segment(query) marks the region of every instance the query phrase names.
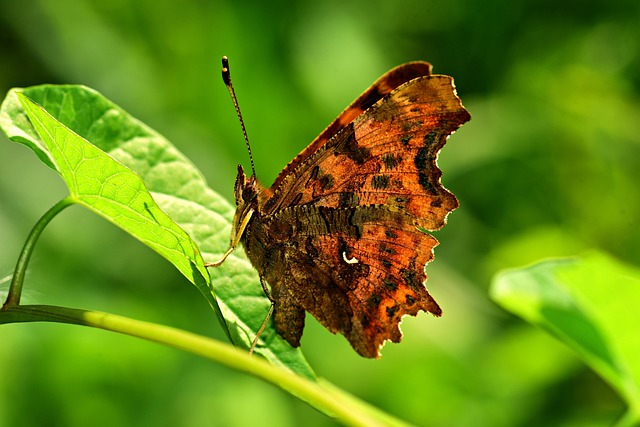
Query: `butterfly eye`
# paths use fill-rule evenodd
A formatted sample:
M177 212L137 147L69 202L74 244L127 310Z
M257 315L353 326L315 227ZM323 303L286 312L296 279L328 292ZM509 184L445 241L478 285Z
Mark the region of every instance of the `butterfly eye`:
M254 179L250 178L245 184L245 185L242 190L242 197L243 201L247 203L251 201L257 197L258 191L256 183Z

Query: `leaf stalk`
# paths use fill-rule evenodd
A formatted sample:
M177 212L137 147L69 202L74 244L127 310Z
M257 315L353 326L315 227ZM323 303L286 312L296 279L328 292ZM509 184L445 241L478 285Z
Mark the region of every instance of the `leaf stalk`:
M75 203L73 198L68 196L57 203L44 214L36 223L30 232L20 253L9 289L7 298L1 310L4 310L10 307L19 305L28 264L35 247L36 243L42 232L51 220L59 213L67 207Z

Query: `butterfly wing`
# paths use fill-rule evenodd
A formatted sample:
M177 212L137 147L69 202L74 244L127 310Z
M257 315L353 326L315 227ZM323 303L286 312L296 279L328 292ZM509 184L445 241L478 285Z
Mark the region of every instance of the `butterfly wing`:
M389 71L382 76L375 82L349 106L310 144L280 172L271 188L273 190L281 187L283 182L298 165L313 154L329 140L365 111L385 96L401 85L414 79L423 76L431 75L432 65L426 62L417 61L403 64Z
M384 205L395 210L400 210L411 216L415 225L434 231L444 225L447 214L458 206L457 199L443 187L440 181L441 172L436 165L437 156L449 135L471 118L456 94L451 77L440 75L426 75L409 80L382 97L348 124L340 126L338 133L324 142L322 136L312 143L313 150L306 149L285 169L288 173L280 175L261 204L264 213L273 213L292 206L309 205L343 208L354 208L363 206Z
M263 258L266 277L271 285L275 302L274 319L277 331L292 345L298 346L304 324L304 311L308 311L332 332L343 334L359 354L366 357L378 357L380 347L388 340L399 343L401 336L399 322L404 315L416 315L421 309L440 316L441 310L422 283L426 279L423 266L433 258L432 248L438 243L432 236L417 231L401 212L391 213L384 208L375 206L353 210L306 206L295 209L287 209L272 218L267 227L280 227L281 234L272 234L263 247L266 253L279 258L275 264L269 256ZM287 224L288 228L283 234L282 224Z

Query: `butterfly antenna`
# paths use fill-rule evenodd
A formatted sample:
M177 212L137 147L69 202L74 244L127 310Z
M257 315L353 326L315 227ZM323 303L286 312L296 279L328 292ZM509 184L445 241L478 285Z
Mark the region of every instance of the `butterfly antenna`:
M255 168L250 145L247 134L244 122L239 106L235 92L231 80L228 57L224 56L222 58L222 74L223 80L229 92L237 114L243 133L251 164L252 176L255 177L256 175Z

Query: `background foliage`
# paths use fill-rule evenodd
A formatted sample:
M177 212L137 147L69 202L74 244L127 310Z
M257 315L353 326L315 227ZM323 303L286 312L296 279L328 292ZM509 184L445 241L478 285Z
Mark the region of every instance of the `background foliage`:
M78 1L11 0L0 2L0 88L3 95L10 87L49 83L81 83L93 87L169 138L205 172L210 186L231 199L236 163L248 164L238 125L219 73L219 57L229 55L260 178L266 184L354 98L389 67L420 58L432 62L436 72L454 75L459 93L474 119L454 135L439 157L445 185L461 199L461 208L450 216L450 225L437 234L436 262L429 266L430 289L445 310L444 318L405 319L403 344L386 346L381 361L359 359L343 338L332 336L309 318L303 341L304 353L318 374L387 411L422 426L608 425L622 414L624 405L603 381L584 366L574 353L542 332L510 316L488 299L487 290L491 277L502 268L524 265L545 257L578 254L597 247L630 264L640 265L640 189L640 138L637 133L640 116L640 3L634 0L612 2L552 1L525 2L485 1L226 2ZM0 334L0 425L130 425L143 426L332 425L331 420L271 386L174 350L101 331L46 324L4 325ZM225 338L211 311L198 292L158 256L105 221L75 207L54 220L39 243L27 282L25 302L65 305L107 311ZM0 274L9 275L29 229L45 210L67 194L63 182L27 150L0 137Z

